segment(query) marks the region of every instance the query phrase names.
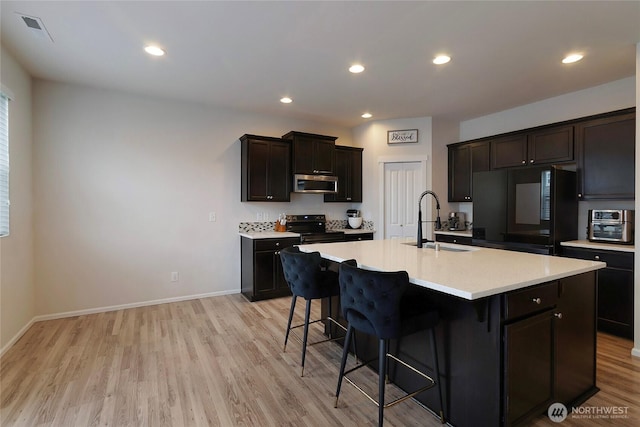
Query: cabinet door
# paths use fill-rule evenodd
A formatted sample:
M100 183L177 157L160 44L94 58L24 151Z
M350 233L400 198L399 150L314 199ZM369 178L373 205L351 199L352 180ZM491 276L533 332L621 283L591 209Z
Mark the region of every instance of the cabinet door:
M544 164L565 162L574 160L574 130L573 126L565 126L561 127L546 129L529 134L527 147L529 164Z
M578 153L579 197L584 200L591 199L633 199L635 195L634 175L635 169L635 112L616 116L593 120L576 125L576 137Z
M527 134L518 134L516 135L511 135L495 139L491 141L491 165L492 169L520 166L527 164Z
M270 166L270 143L265 141L249 141L247 149L247 170L242 172L247 175L247 201L266 201L269 194L269 181L268 177Z
M275 281L276 273L276 265L274 261L276 257L274 251L256 251L254 255L255 275L254 292L258 298L260 293L267 293L273 291L277 288Z
M328 194L324 195L324 202L362 202L362 148L357 148L336 146L335 151L335 174L338 178L338 194Z
M471 149L470 145L461 145L463 146L449 147L449 195L448 199L450 202L471 201Z
M556 382L555 389L555 402L560 402L567 405L575 398L586 394L595 389L596 361L596 329L595 325L596 301L596 272L590 272L559 280L559 296L558 303L555 313L556 350L555 373Z
M268 191L269 201L282 201L289 202L291 189L290 156L290 147L288 143L283 142L281 143L271 143L269 157Z
M634 323L634 288L633 271L614 268L607 268L599 270L598 289L598 329L610 333L627 338L633 339Z
M512 425L532 415L536 415L544 411L553 400L553 312L549 310L542 313L508 325L504 327L504 357L505 425Z
M314 143L314 173L323 174L334 174L334 153L335 143L330 141L316 140Z
M314 155L314 146L312 138L303 136L296 136L293 140L293 148L294 158L293 156L294 170L294 174L314 174L314 165L313 161Z

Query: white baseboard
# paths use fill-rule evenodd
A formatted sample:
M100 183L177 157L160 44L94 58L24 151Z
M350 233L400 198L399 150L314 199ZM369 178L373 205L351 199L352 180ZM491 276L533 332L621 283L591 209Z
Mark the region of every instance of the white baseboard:
M99 313L139 307L155 305L183 301L204 298L235 294L240 292L236 290L228 290L201 294L176 297L118 305L66 312L35 316L0 350L0 357L19 340L34 323L41 321L51 320Z
M633 347L631 352L632 356L640 358L640 348Z

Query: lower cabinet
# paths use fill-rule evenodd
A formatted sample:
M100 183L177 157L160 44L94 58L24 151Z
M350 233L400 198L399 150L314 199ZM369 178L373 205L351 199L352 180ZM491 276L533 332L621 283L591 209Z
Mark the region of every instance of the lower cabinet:
M504 375L504 425L516 425L521 424L545 412L551 403L559 402L568 406L577 405L595 393L596 358L595 337L596 332L595 309L596 296L594 271L506 294L504 304L503 345Z
M465 245L472 245L472 238L468 236L461 236L445 234L436 233L435 238L437 242L451 243Z
M261 300L285 296L291 293L285 280L279 255L280 250L299 244L299 238L267 239L251 239L241 236L241 291L244 296L251 301Z
M597 292L597 330L633 340L634 332L634 274L633 270L634 254L630 252L623 252L607 250L599 250L563 247L562 252L563 256L591 260L599 260L607 263L607 267L598 271Z

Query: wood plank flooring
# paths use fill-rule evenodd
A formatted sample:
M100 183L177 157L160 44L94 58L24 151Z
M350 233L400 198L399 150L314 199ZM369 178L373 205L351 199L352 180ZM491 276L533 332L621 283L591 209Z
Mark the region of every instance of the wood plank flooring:
M250 303L240 295L229 295L35 323L0 360L0 426L361 426L377 424L377 409L349 384L344 384L338 409L333 407L340 353L340 346L329 343L308 348L305 375L300 377L300 343L291 339L285 353L282 348L290 298ZM567 426L640 425L640 360L630 357L632 342L602 334L598 338L598 384L602 390L582 406L629 406L625 419L568 419L562 424ZM385 411L385 426L440 426L439 421L414 402L406 402ZM542 416L532 424L536 426L557 425ZM364 373L373 389L377 377ZM300 303L296 315L298 322L304 310ZM314 304L314 312L318 316L319 304ZM318 330L311 339L320 337Z

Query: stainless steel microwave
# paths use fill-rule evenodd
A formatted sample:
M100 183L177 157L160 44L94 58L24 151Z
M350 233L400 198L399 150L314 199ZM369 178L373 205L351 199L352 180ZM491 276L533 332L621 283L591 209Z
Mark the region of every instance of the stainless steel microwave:
M588 211L588 240L615 243L632 244L634 241L634 210L618 209L613 210L596 209Z
M338 180L337 176L325 175L311 175L295 174L294 177L293 188L294 192L301 193L335 194L338 190Z

